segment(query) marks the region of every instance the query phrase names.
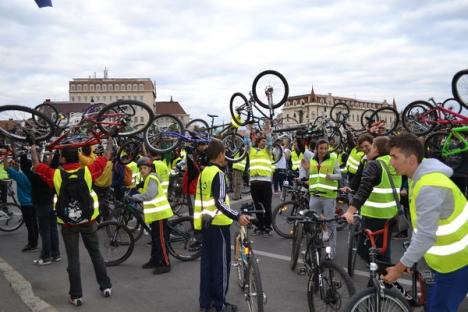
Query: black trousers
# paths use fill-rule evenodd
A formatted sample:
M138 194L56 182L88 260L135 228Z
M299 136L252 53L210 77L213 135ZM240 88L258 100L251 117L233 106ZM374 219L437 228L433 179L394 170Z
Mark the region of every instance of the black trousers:
M226 301L226 296L229 286L230 264L231 260L230 237L230 226L212 226L202 230L202 242L200 269L200 296L199 298L200 308L209 310L212 305L216 311L221 311Z
M94 185L93 184L93 189L95 192L98 198L99 205L100 219L105 221L110 219L109 207L108 205L107 198L109 197L110 187L102 187Z
M272 215L271 213L272 191L272 186L271 182L263 181L251 181L250 186L252 199L255 205L255 210L262 210L262 206L259 204L261 203L265 209L265 213L256 213L257 221L256 228L262 229L271 228Z
M32 247L37 247L38 241L38 237L39 233L38 228L38 224L35 207L31 205L21 205L20 207L23 215L23 219L25 223L27 229L28 235L28 244Z
M97 234L96 235L97 226L96 222L67 227L62 225L62 235L67 255L68 266L67 268L70 285L69 294L73 299L82 297L82 290L80 269L79 248L79 240L80 234L93 264L96 278L99 285L100 291L111 287L111 282L107 274L105 263L99 249L99 244Z
M42 248L40 256L41 259L45 259L60 256L58 232L56 218L55 213L52 209L46 214L42 215L38 215L39 227L39 231L41 238L42 244Z
M285 181L286 177L286 169L277 169L274 171L273 178L273 183L274 191L277 192L281 190L282 190L283 182Z
M155 221L150 224L152 232L151 233L152 240L151 257L150 262L154 263L157 266L170 266L170 262L167 247L167 242L169 239L169 231L167 225L167 218L162 220Z

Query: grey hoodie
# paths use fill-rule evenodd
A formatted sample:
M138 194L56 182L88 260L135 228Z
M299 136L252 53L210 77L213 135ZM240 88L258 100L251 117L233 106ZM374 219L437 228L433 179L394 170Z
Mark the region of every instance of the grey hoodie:
M446 218L451 215L454 209L454 200L452 192L448 188L444 188L431 186L425 186L420 189L418 197L416 199L417 233L413 233L410 245L400 260L403 265L410 267L424 256L428 249L432 247L436 240L436 234L439 219ZM429 158L422 161L415 172L410 182L414 184L423 176L430 173L439 172L449 177L453 174L453 170L437 159Z

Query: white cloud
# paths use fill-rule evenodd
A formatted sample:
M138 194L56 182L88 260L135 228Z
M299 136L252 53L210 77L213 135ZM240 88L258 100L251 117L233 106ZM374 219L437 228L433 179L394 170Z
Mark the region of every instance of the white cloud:
M292 95L308 93L313 83L316 92L355 97L378 101L395 98L401 106L413 100L433 97L442 100L450 96L450 79L457 70L467 67L468 44L466 40L468 8L466 1L308 1L242 1L207 0L203 1L107 0L53 1L55 7L40 9L32 1L10 1L0 3L0 103L18 103L33 106L46 98L67 99L68 81L73 78L86 77L97 70L99 76L105 65L109 68L111 77L146 77L156 80L158 100L168 100L170 96L181 102L194 117L202 117L209 112L227 116L230 94L239 91L247 93L256 74L266 68L277 69L285 75L289 82Z

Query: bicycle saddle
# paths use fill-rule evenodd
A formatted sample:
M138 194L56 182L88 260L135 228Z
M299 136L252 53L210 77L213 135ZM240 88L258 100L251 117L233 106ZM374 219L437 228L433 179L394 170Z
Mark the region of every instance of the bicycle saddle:
M206 115L209 117L214 118L218 117L218 115L208 114Z

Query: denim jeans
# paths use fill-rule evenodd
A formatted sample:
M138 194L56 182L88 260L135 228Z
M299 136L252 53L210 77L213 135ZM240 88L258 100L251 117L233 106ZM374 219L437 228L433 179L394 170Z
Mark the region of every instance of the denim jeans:
M66 250L68 263L67 269L70 283L70 289L69 293L72 298L78 298L82 297L82 291L79 254L79 238L80 234L93 264L96 277L100 290L103 290L111 287L111 282L108 276L103 258L100 252L97 234L96 235L97 226L96 222L89 223L73 226L62 226L62 234Z
M47 215L43 214L38 214L39 228L39 232L41 237L42 243L42 248L40 256L41 259L45 259L49 258L54 257L54 258L60 256L58 234L56 218L54 211L50 210Z

